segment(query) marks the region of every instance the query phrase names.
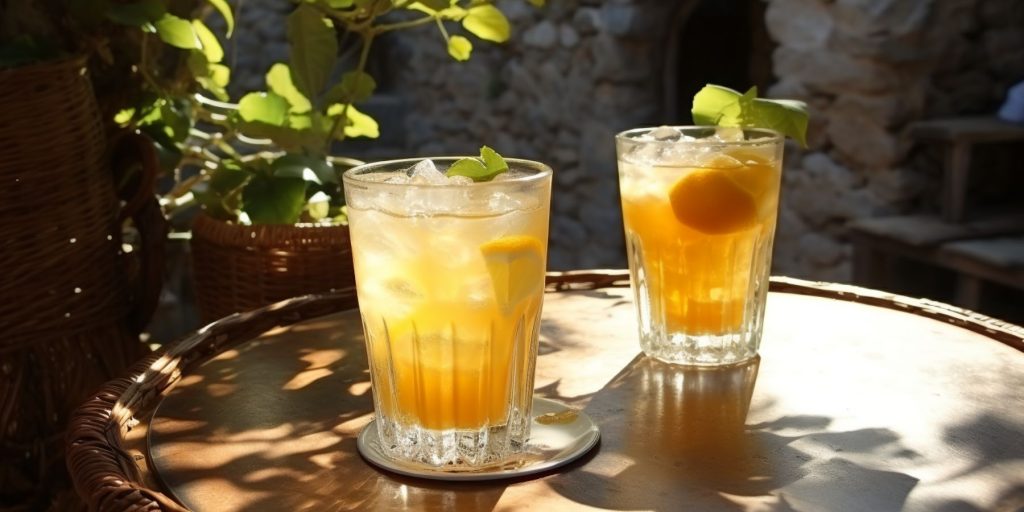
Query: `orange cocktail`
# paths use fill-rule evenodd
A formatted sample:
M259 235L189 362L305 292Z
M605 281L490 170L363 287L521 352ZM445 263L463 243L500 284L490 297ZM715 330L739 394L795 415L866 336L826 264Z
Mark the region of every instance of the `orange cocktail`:
M782 136L768 130L717 129L705 127L673 128L631 130L618 136L620 187L630 269L638 311L641 345L646 354L669 362L707 365L737 362L755 356L760 339L772 244L777 215L782 151Z
M545 276L551 170L536 162L509 160L510 170L492 181L476 183L464 177L448 178L441 174L453 159L434 159L438 166L421 164L409 171L417 159L369 164L349 171L344 175L358 297L369 358L379 436L387 453L396 459L447 471L476 468L499 462L522 447L529 434L534 372Z

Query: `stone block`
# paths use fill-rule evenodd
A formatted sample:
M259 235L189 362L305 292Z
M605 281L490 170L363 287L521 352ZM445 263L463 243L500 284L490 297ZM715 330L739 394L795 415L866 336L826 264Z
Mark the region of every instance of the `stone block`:
M890 167L896 164L903 155L896 135L888 131L882 123L862 113L854 111L841 111L833 109L830 115L827 131L828 136L834 147L847 160L862 168L875 169Z
M580 42L580 36L571 24L561 24L559 27L559 41L561 45L566 48L573 48Z
M818 266L831 266L841 261L844 255L843 247L840 243L833 239L816 232L809 232L800 237L798 244L799 249L806 259Z
M889 128L900 126L913 119L921 118L924 110L924 88L911 88L906 90L901 94L884 94L876 95L852 93L842 94L837 97L832 105L833 110L843 113L836 116L839 121L849 112L858 112L881 123L885 127Z
M582 35L588 35L596 33L604 28L602 20L601 10L589 7L580 7L575 11L572 21L574 28Z
M773 53L773 67L775 75L785 79L800 82L811 88L836 93L852 91L868 93L875 93L901 90L904 85L904 80L897 69L876 60L858 58L821 49L817 50L801 50L780 46Z
M834 29L833 18L828 5L818 0L775 0L768 3L765 14L765 24L772 39L780 44L791 48L805 50L825 47Z
M544 50L550 49L558 42L558 30L554 23L549 20L542 20L541 22L527 29L522 38L523 43L527 46Z

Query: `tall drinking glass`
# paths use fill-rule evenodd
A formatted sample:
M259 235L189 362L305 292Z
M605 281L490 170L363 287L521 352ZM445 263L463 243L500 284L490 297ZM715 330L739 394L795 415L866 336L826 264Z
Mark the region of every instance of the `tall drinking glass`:
M637 309L641 347L646 354L666 362L695 365L719 365L744 361L755 356L760 343L773 239L777 216L783 146L783 136L771 130L704 127L665 127L629 130L616 137L621 195L630 273Z
M370 366L377 427L383 450L394 459L419 467L449 471L475 470L499 463L522 449L528 438L545 274L552 169L538 162L508 159L510 170L487 182L474 183L468 178L446 178L442 172L457 159L435 158L439 171L431 164L412 159L366 164L343 174L358 296Z

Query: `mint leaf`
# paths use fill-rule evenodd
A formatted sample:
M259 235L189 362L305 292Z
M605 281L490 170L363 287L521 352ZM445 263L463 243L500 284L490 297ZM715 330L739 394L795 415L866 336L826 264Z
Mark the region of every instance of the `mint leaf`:
M488 175L488 171L485 165L475 158L464 158L457 161L449 167L445 174L447 176L464 176L472 178L475 181L488 181L484 178Z
M775 100L756 97L757 91L755 86L743 94L729 88L716 85L708 84L694 96L692 111L694 122L699 125L734 126L752 128L765 128L777 131L796 140L805 147L808 116L805 103L793 100Z
M481 155L480 159L472 158L464 158L457 161L445 172L446 176L464 176L472 178L476 182L480 182L492 180L496 176L504 172L508 171L508 166L504 159L490 147L484 146L481 149Z
M485 165L488 172L493 174L492 178L498 174L508 171L508 166L504 159L496 152L491 148L487 146L483 146L481 149L481 158Z

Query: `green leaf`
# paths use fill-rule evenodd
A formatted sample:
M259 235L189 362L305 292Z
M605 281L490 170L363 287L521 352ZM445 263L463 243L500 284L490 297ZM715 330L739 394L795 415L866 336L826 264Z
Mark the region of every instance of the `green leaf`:
M227 101L228 95L225 88L228 84L230 79L230 68L221 64L210 64L205 54L198 50L192 50L187 60L187 64L196 82L205 89L223 101Z
M134 117L136 110L134 107L129 107L119 111L115 116L114 120L118 125L123 127L128 125Z
M472 178L476 182L480 182L492 180L496 176L508 170L508 166L504 159L496 152L488 146L481 147L481 158L463 158L454 163L446 172L446 176L464 176Z
M447 45L448 53L455 59L459 61L465 61L469 59L472 51L472 44L469 40L462 36L455 35L450 37Z
M207 0L221 15L224 19L227 27L227 37L231 37L234 27L234 20L233 13L230 6L226 0Z
M235 165L227 164L218 168L211 173L209 181L209 190L220 196L226 196L245 184L251 176L249 172L242 170L236 163Z
M457 161L449 167L445 174L447 176L464 176L472 178L475 181L487 181L483 178L489 174L487 168L480 160L473 158L464 158Z
M290 106L290 111L294 113L301 113L308 112L313 108L308 98L300 92L293 82L291 70L286 64L280 63L276 63L271 68L266 75L266 82L271 91L280 96L286 99Z
M311 129L297 129L295 125L297 120L304 118L308 121L308 116L297 115L288 117L288 126L278 126L256 121L254 122L238 121L237 126L240 132L249 137L261 139L270 139L278 148L291 152L299 152L317 150L321 150L324 144L325 134Z
M545 4L545 0L528 0L529 3L534 6L540 8L538 7L543 7Z
M141 0L133 3L119 3L111 4L106 12L106 18L116 23L124 25L141 27L147 23L154 23L161 19L166 12L166 8L163 2L159 0Z
M330 205L330 197L322 191L313 195L308 202L307 212L312 220L317 221L324 219L329 215L331 210Z
M329 104L338 103L355 103L364 101L371 96L376 87L376 83L372 76L364 72L358 71L352 71L344 74L340 83L331 88L325 96L325 102Z
M775 130L798 141L802 145L806 147L806 132L809 119L805 103L793 100L777 100L756 98L757 88L752 88L744 94L729 88L708 84L695 95L692 108L694 123L702 125L734 126L764 128Z
M182 142L188 137L190 129L192 125L191 118L184 112L179 109L175 108L171 102L165 102L160 109L160 116L164 126L164 131L171 140L178 143Z
M210 63L220 63L224 56L223 49L214 33L200 20L194 19L192 22L193 29L201 44L203 53Z
M254 224L293 224L297 222L304 208L306 201L306 182L300 179L292 178L273 177L260 174L255 174L242 190L242 207Z
M222 88L226 87L230 82L230 75L231 71L230 68L222 64L209 64L209 70L210 72L209 77L214 84Z
M346 112L347 120L344 130L345 137L356 137L363 136L369 138L377 138L380 136L378 123L372 117L357 110L353 105L349 105Z
M337 174L331 164L324 159L306 155L289 153L278 158L271 164L272 174L277 177L286 177L297 178L318 184L331 183L338 184Z
M164 14L161 18L154 23L158 36L166 43L172 46L183 49L201 49L201 44L190 22L186 20L170 14Z
M486 145L481 148L481 157L489 173L493 173L492 177L504 172L508 171L509 167L505 160L495 151Z
M257 92L247 94L239 101L238 110L239 114L244 121L265 123L274 126L282 126L286 123L289 104L285 99L274 93Z
M332 23L323 17L317 9L307 4L301 4L287 19L287 34L290 50L290 62L292 77L297 88L308 98L316 98L322 90L331 71L334 66L338 50L335 32Z
M327 5L334 9L345 9L351 7L353 4L353 0L327 0Z
M470 32L482 39L499 43L507 41L510 35L510 26L508 20L502 12L492 5L484 4L468 8L468 15L462 20L463 26Z

